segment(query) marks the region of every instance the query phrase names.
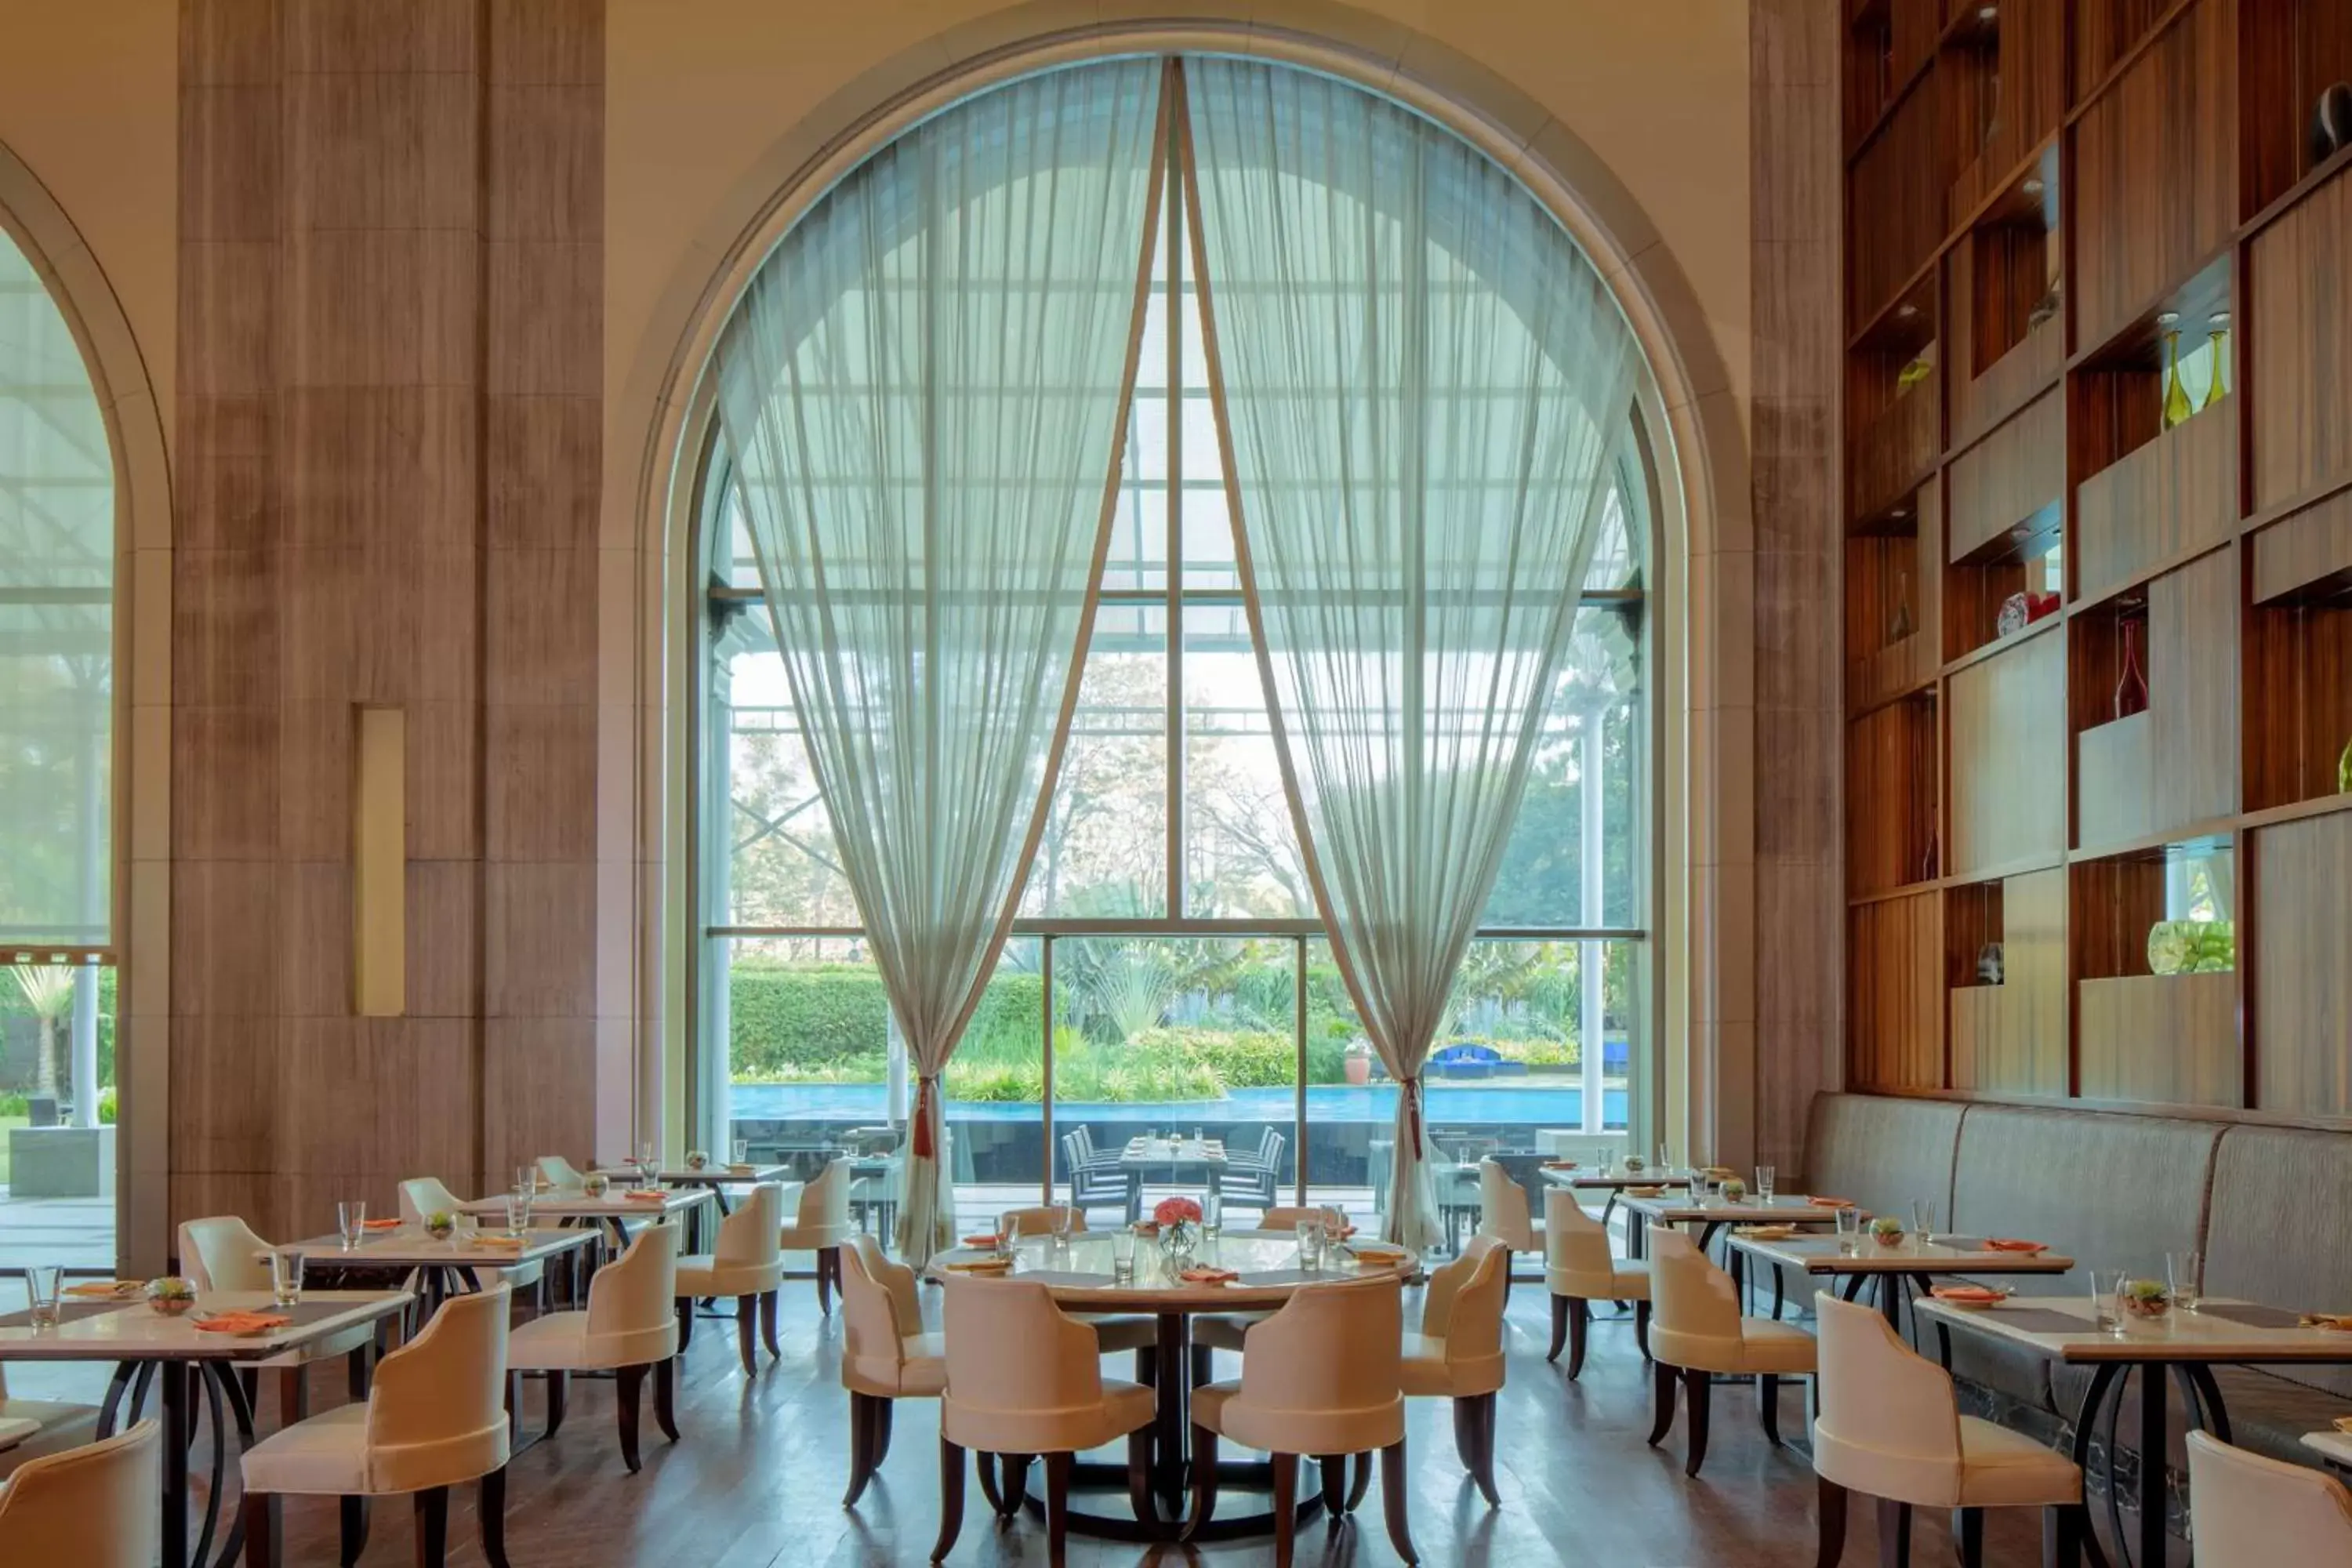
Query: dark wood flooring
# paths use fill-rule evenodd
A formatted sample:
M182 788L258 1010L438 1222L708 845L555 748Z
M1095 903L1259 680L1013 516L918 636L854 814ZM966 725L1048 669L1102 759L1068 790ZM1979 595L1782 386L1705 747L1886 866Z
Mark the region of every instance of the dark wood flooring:
M612 1384L574 1382L563 1430L511 1462L507 1542L513 1568L805 1568L924 1563L939 1521L935 1404L903 1403L889 1459L856 1510L843 1510L848 1406L838 1383L840 1318L819 1316L811 1282L796 1279L785 1288L781 1360L744 1378L729 1323L699 1324L679 1388L680 1444L665 1442L646 1413L644 1472L631 1477L618 1456ZM1578 1384L1545 1363L1549 1309L1539 1281L1521 1279L1513 1290L1509 1375L1497 1416L1499 1510L1486 1508L1454 1458L1450 1413L1433 1401L1412 1402L1412 1527L1423 1561L1436 1568L1589 1563L1612 1568L1804 1568L1813 1563L1812 1476L1803 1453L1768 1445L1747 1387L1717 1389L1710 1451L1699 1480L1682 1475L1681 1426L1659 1450L1648 1448L1649 1390L1629 1323L1596 1320L1591 1356ZM1038 1564L1046 1561L1044 1527L1032 1519L998 1530L975 1486L952 1564ZM1335 1536L1318 1521L1301 1534L1299 1564L1393 1565L1377 1495ZM1272 1551L1264 1541L1197 1548L1137 1546L1072 1538L1072 1564L1267 1563ZM334 1564L337 1515L332 1500L293 1499L285 1504L285 1563ZM412 1562L411 1517L395 1499L379 1504L364 1564L391 1568ZM1987 1562L2021 1568L2039 1562L2037 1521L2014 1512L1989 1521ZM451 1519L452 1563L481 1563L469 1489ZM18 1372L22 1397L78 1392L85 1369ZM1944 1520L1921 1519L1912 1561L1924 1566L1954 1562ZM1867 1506L1857 1507L1845 1560L1855 1566L1878 1560ZM1804 1429L1801 1385L1783 1392L1781 1428L1793 1436ZM317 1373L314 1409L342 1399L340 1366ZM540 1390L531 1386L527 1420L538 1424ZM276 1402L265 1390L265 1431Z

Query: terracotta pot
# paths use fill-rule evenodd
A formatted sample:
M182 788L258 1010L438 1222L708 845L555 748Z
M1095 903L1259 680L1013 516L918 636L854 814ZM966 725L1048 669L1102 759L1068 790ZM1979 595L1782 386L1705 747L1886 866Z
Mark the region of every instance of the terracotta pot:
M1370 1073L1370 1061L1368 1057L1350 1056L1346 1058L1343 1065L1346 1081L1350 1085L1360 1087L1369 1083Z

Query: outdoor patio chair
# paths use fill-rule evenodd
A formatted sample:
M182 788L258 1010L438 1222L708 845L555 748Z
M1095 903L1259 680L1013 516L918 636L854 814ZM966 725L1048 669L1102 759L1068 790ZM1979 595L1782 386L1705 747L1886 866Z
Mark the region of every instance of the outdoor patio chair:
M1264 1209L1276 1203L1280 1195L1280 1171L1286 1138L1278 1131L1268 1128L1261 1142L1261 1156L1229 1156L1219 1185L1223 1203L1229 1206L1239 1204Z
M1128 1214L1129 1185L1117 1156L1088 1155L1083 1128L1061 1135L1067 1173L1068 1203L1081 1212L1098 1207L1117 1208L1123 1216Z

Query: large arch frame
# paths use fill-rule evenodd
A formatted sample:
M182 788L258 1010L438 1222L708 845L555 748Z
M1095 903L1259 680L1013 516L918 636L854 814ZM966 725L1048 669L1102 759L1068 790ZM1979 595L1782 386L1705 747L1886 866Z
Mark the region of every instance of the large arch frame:
M1217 52L1268 58L1327 73L1388 95L1454 131L1514 173L1587 251L1630 321L1652 371L1641 400L1652 478L1654 748L1654 1001L1657 1063L1648 1108L1653 1124L1678 1146L1745 1147L1750 1110L1754 991L1752 722L1746 722L1754 632L1748 454L1740 410L1710 324L1682 268L1633 195L1570 128L1486 67L1423 36L1325 0L1279 0L1255 6L1254 21L1065 25L1067 13L1037 0L887 60L826 100L756 160L668 282L607 419L604 538L634 564L627 622L602 628L607 648L625 641L628 689L604 690L606 758L628 758L626 773L600 781L600 816L627 831L634 848L625 898L600 898L600 952L630 953L629 973L600 981L628 994L629 1039L599 1039L600 1079L614 1090L626 1076L629 1105L599 1104L600 1131L683 1136L685 1058L684 1040L696 917L689 904L692 684L700 587L695 566L716 406L709 369L719 333L748 281L795 220L846 171L915 121L990 84L1061 64L1120 53Z
M172 490L163 411L123 305L88 242L37 174L4 143L0 143L0 226L31 262L75 338L103 417L114 480L114 554L110 952L117 969L117 1128L116 1247L119 1267L160 1272L168 1248L172 665Z

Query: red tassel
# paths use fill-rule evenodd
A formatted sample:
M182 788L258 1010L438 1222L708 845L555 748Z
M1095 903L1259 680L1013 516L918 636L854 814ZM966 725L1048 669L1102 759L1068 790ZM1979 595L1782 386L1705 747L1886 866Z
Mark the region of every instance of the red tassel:
M1407 1136L1415 1159L1419 1159L1422 1147L1422 1098L1420 1079L1416 1076L1403 1080L1403 1089L1407 1110Z
M915 1109L912 1133L912 1152L918 1159L936 1159L930 1112L936 1080L929 1076L919 1078L919 1091Z

